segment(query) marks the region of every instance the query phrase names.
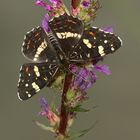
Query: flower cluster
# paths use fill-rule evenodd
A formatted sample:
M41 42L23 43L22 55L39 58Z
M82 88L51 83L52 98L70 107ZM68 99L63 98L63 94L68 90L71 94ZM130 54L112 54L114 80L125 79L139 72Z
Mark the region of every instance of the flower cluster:
M44 100L46 99L42 97L41 99L40 97L40 104L42 109L40 113L39 111L39 115L44 116L42 117L47 117L49 121L51 126L56 126L54 127L58 126L58 125L60 121L60 119L56 113L57 112L53 112L49 106L46 100Z
M81 68L79 68L75 65L71 65L70 67L71 71L72 72L76 75L72 83L71 89L72 87L75 90L85 91L92 86L93 86L93 85L96 81L97 77L96 72L97 71L101 72L107 75L109 75L111 73L109 69L106 65L94 65L90 64Z
M85 24L86 24L92 21L96 17L96 13L97 11L100 7L98 0L72 0L71 9L71 14L76 17L79 18L85 22ZM65 5L63 4L62 0L49 0L49 2L48 3L41 0L37 0L36 3L37 6L40 6L43 7L46 11L47 9L47 13L44 18L42 22L42 25L46 32L48 32L50 31L48 25L48 21L53 17L59 17L59 16L64 14L65 13L70 14L70 13L67 9Z
M108 66L104 65L98 65L88 64L90 65L86 65L83 67L79 67L75 65L70 65L70 70L73 74L74 75L69 90L67 94L67 98L68 100L69 106L75 107L79 104L87 99L88 99L87 94L87 90L93 86L97 79L97 75L96 72L100 72L104 74L109 75L111 74L111 71L110 71Z
M36 3L37 7L38 6L44 7L45 11L46 9L47 11L50 16L51 17L55 16L56 17L65 13L63 12L66 12L66 8L61 0L49 0L49 3L45 2L41 0L37 0Z
M55 16L56 17L60 16L58 15L63 15L64 13L65 11L66 13L66 9L64 5L61 0L49 0L49 3L45 2L41 0L37 0L35 4L38 6L40 6L44 8L47 12L46 16L45 14L43 21L42 19L42 26L46 32L49 32L50 30L48 25L48 21L53 17Z
M72 3L72 13L73 15L78 17L84 21L86 23L91 21L95 19L97 10L100 8L100 5L98 0L83 0L79 1L77 0L73 0ZM77 2L75 5L75 1Z

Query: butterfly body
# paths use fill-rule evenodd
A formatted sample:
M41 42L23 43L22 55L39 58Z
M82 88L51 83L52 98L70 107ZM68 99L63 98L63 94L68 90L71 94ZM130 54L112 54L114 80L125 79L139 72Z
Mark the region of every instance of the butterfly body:
M40 26L35 28L26 34L23 44L22 49L22 54L34 63L29 63L25 64L21 67L18 85L18 96L20 100L26 100L30 98L43 88L45 86L50 86L60 74L70 70L69 69L70 64L83 65L90 62L97 62L103 58L107 54L115 52L119 48L120 48L122 44L120 38L113 34L108 32L105 32L100 29L95 27L91 27L86 30L83 23L80 19L65 14L53 19L49 21L50 32L48 33Z

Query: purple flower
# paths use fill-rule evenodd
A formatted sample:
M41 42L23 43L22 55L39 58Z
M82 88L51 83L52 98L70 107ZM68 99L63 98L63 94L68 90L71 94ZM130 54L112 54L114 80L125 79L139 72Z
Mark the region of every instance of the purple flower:
M45 2L41 1L43 0L38 0L34 3L38 6L40 6L46 8L44 9L50 11L54 8L53 7Z
M37 0L35 3L36 5L41 6L46 6L46 3L41 0Z
M76 85L79 89L80 87L80 90L84 90L84 91L91 87L96 81L96 74L91 71L89 71L86 69L82 69L80 70L81 72L80 73L83 73L83 76L80 74L76 77L75 82L75 87Z
M49 32L50 30L48 22L49 22L50 18L48 14L47 13L42 21L42 26L46 32Z
M49 107L48 103L44 97L41 97L40 99L40 103L41 107L44 112L48 113Z
M35 4L38 6L40 6L44 8L46 10L47 10L50 17L51 18L57 15L57 16L62 14L66 11L65 10L64 6L61 0L48 0L50 1L49 5L48 3L43 1L44 0L37 0Z
M69 68L71 72L76 73L77 72L79 68L75 65L71 64Z
M73 82L72 81L72 85L71 85L73 89L78 90L78 89L80 90L84 90L84 91L91 87L96 81L97 77L96 74L91 70L93 69L89 69L85 67L83 68L79 68L76 66L75 65L76 68L74 68L74 66L72 66L71 71L72 72L76 75Z
M111 33L113 33L113 28L110 26L102 29L105 31Z
M41 111L40 113L39 111L39 115L46 117L47 117L50 123L50 125L54 126L60 122L60 120L59 116L58 116L53 112L51 111L49 106L45 98L43 96L41 99L40 97L40 102L42 110Z
M56 4L61 3L61 0L49 0L51 3Z
M104 65L94 65L94 68L98 71L103 73L107 75L110 75L111 73L111 71L110 71L108 66Z
M89 7L90 3L89 1L83 1L82 4L85 8L88 7Z
M110 71L108 66L104 65L89 65L88 67L84 67L80 68L75 65L70 65L70 70L73 74L74 72L75 77L71 85L71 88L75 90L79 90L83 91L81 90L85 91L92 86L93 86L97 79L97 76L95 72L98 71L103 73L107 75L110 75L111 73L111 71Z

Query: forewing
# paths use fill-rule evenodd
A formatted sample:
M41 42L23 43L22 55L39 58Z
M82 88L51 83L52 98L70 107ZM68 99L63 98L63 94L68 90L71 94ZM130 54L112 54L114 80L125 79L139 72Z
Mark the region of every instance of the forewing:
M20 72L18 86L18 96L20 100L26 100L30 98L43 88L45 85L49 85L52 81L57 75L59 71L59 67L54 63L28 63L26 64L25 64L21 67Z
M56 36L62 50L67 55L68 53L77 42L78 44L79 39L80 39L83 32L83 25L82 21L77 18L75 18L72 16L70 16L66 14L62 15L58 17L54 17L50 22L49 20L49 26L53 32L54 35Z
M112 53L113 53L122 46L122 42L120 38L112 33L106 32L98 28L94 27L91 28L87 30L85 30L82 37L78 43L73 49L70 53L69 55L70 61L79 62L90 61L95 60L99 59L98 60L102 59L105 55Z
M22 52L24 56L33 61L38 62L45 62L49 60L49 61L53 61L56 60L56 53L51 45L47 35L42 27L35 27L37 28L33 28L30 32L27 32L26 36L25 34L24 41L22 47Z

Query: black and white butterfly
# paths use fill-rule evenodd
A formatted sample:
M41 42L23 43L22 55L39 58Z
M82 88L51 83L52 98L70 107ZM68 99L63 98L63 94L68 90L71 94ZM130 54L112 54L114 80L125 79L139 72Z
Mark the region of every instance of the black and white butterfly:
M69 64L85 64L92 61L96 60L100 60L106 55L114 52L122 46L122 42L120 38L112 33L106 32L100 29L95 27L91 27L85 30L84 24L81 20L70 15L65 14L58 17L54 17L53 19L49 21L49 26L51 30L48 34L41 26L32 29L31 31L27 33L24 39L22 50L23 55L32 61L32 63L23 64L20 70L19 80L18 85L18 96L20 100L26 100L30 98L37 93L41 89L46 86L50 86L53 82L59 75L62 72L64 72L69 69Z

